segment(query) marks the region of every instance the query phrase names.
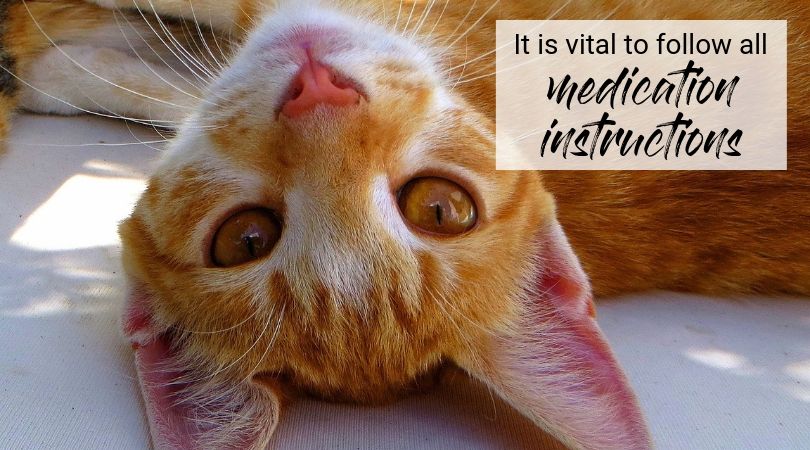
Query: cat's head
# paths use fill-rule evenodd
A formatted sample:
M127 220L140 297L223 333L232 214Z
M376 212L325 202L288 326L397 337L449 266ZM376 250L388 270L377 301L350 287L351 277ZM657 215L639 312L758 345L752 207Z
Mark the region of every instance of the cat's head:
M649 443L635 400L594 321L588 283L555 218L553 201L537 173L494 171L494 122L470 99L457 92L440 59L428 47L367 20L332 10L300 7L278 10L261 20L174 140L132 215L121 227L126 266L132 287L124 328L138 348L137 358L156 441L261 442L272 429L278 409L278 386L282 385L332 398L377 402L408 388L443 362L455 363L479 378L540 425L571 445L637 447ZM234 416L255 422L234 427Z

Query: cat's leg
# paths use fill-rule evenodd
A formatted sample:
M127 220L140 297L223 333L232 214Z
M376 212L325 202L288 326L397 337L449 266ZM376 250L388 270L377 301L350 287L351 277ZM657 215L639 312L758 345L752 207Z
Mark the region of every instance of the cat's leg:
M150 64L132 54L109 48L102 48L80 45L63 45L48 49L28 66L21 76L22 88L19 97L20 106L34 112L64 114L76 114L82 112L91 112L112 116L148 121L160 126L175 127L194 110L200 100L203 81L190 74L184 74L164 65Z

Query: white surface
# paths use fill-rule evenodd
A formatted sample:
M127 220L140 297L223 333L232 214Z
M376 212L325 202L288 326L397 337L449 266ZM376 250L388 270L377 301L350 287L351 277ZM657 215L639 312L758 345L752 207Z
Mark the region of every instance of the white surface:
M90 117L65 118L22 116L15 122L9 152L0 158L0 421L0 448L134 449L147 447L147 433L128 346L119 336L117 323L123 292L115 224L128 213L159 150L136 142L160 139L152 130ZM662 293L599 303L599 320L637 392L659 449L783 449L810 448L810 300L749 299L743 300L716 300ZM542 449L547 439L502 403L491 399L487 391L459 377L438 390L383 407L367 408L303 401L286 410L276 437L277 449Z

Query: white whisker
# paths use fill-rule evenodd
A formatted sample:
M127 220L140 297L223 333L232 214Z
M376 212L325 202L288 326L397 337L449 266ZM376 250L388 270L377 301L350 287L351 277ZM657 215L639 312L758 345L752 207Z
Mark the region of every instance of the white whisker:
M468 41L466 37L465 40L465 61L463 65L462 70L460 74L451 88L450 90L451 94L455 89L459 82L463 77L467 66L468 54Z
M165 36L171 41L173 46L182 54L185 56L186 60L199 69L203 75L205 75L210 79L215 78L216 74L211 71L211 69L204 64L197 58L181 43L177 39L165 23L162 18L157 12L151 0L148 1L155 15L157 21L163 31Z
M38 29L51 45L70 61L78 67L96 78L108 84L123 90L134 95L141 97L163 104L179 108L188 109L194 109L184 105L178 105L168 101L152 97L135 91L119 85L99 75L88 69L77 61L61 48L44 30L31 12L27 2L27 0L22 0L22 2L33 22Z
M412 19L413 14L415 10L417 2L412 2L412 6L405 24L403 28L402 32L404 35L407 31L410 23Z
M435 22L431 30L428 34L429 36L433 36L435 31L437 27L444 15L450 0L446 0L444 4L444 6L441 12Z
M177 52L173 49L173 45L169 45L153 26L149 20L140 9L136 9L152 32L170 53L193 75L205 86L210 82L210 79L205 78L199 74L196 70L189 65L182 56L177 54ZM157 12L154 12L155 16L158 17ZM163 23L161 20L160 22L161 26Z
M200 23L197 18L196 13L193 6L193 3L189 2L189 6L191 10L192 14L193 22L205 49L210 56L218 67L220 71L225 69L224 63L228 63L226 58L222 62L218 59L209 46L200 26ZM212 37L216 36L215 35L213 29L210 29Z
M394 31L398 31L398 26L400 19L400 18L402 11L403 1L405 0L400 0L399 6L394 27L393 26Z
M489 8L469 27L468 27L466 31L459 36L454 39L448 46L452 48L460 39L464 37L480 23L495 7L499 4L500 0L495 0Z
M433 7L436 1L437 0L430 0L427 7L423 9L420 19L417 23L417 25L414 30L411 34L411 36L416 36L421 29L424 24L426 19L428 18Z
M526 62L518 64L512 67L504 68L484 75L474 76L486 70L490 70L492 68L486 66L482 68L467 74L467 77L474 77L472 78L468 78L461 81L462 84L497 75L497 74L516 69L532 62L531 60L527 60ZM572 0L568 0L551 14L552 15L545 19L536 27L531 30L535 30L549 20L553 20L562 10L570 4ZM607 20L615 14L623 3L620 3L604 17L596 22L597 23ZM503 48L512 44L510 42L498 48ZM490 54L498 49L488 52ZM482 54L479 58L486 56Z
M190 93L180 88L166 79L162 76L148 64L132 44L122 29L122 34L125 41L137 58L159 79L178 92L200 101L212 103L196 95ZM140 37L142 41L154 54L163 64L163 67L167 67L182 79L182 80L198 89L200 89L184 77L175 69L171 67L148 42L132 24L125 14L124 17L131 29ZM115 19L120 29L119 16L116 10Z
M456 27L445 39L442 44L442 48L443 47L447 48L452 47L445 44L455 36L457 32L461 29L461 27L475 8L477 4L477 0L474 0L472 4L469 9L465 15L458 23Z

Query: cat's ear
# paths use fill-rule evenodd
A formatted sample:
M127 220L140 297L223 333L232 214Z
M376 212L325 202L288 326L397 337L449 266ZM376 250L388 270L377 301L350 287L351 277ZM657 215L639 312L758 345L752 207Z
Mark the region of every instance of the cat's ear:
M195 374L177 354L172 342L171 333L156 329L149 306L153 298L141 287L133 286L130 291L123 319L123 329L135 352L135 364L149 424L153 446L156 450L233 449L262 449L266 448L278 421L280 404L278 395L270 383L256 379L238 381L217 379L209 374Z
M647 449L653 446L635 397L595 320L590 285L558 222L554 220L541 235L539 262L540 272L530 293L520 300L521 318L507 331L481 334L464 353L456 358L458 364L486 384L512 405L562 442L573 448L592 449Z

